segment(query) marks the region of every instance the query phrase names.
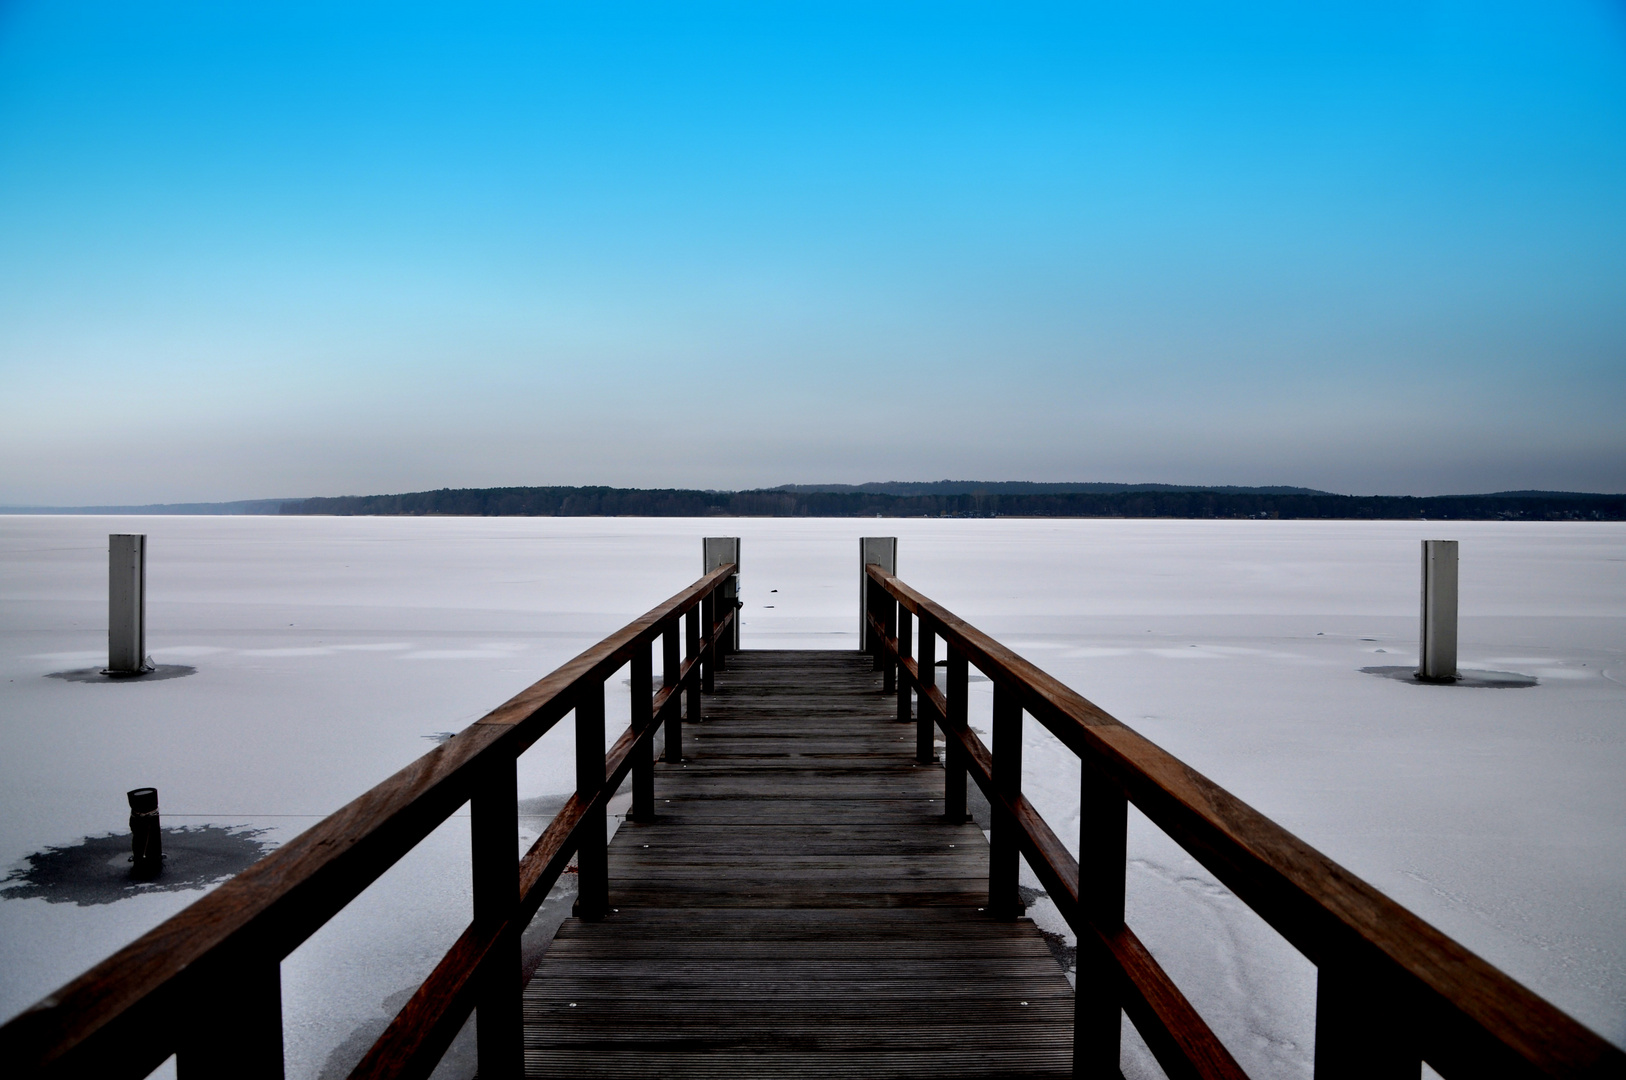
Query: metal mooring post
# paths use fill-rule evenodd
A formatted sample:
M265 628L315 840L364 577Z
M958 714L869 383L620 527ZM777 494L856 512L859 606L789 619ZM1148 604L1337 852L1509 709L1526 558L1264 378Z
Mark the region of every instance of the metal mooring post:
M1416 678L1429 681L1455 681L1458 677L1457 658L1458 588L1458 540L1424 540L1421 544L1421 598L1419 667Z
M877 564L888 574L897 574L896 561L897 537L862 537L860 543L860 650L869 653L873 646L868 618L869 582L866 567L871 564Z
M146 662L144 627L145 623L145 558L146 538L145 534L111 534L109 538L109 604L107 673L117 675L137 675L152 669Z
M129 820L132 837L132 862L131 877L136 880L152 880L161 874L163 860L157 790L146 786L128 791L127 797L131 812Z
M739 576L737 572L721 585L718 591L719 603L715 617L720 621L730 609L735 609L735 617L723 642L724 652L737 652L739 648L739 631L741 619L738 612ZM708 574L713 570L727 563L733 563L738 567L740 560L740 537L705 537L703 541L704 573Z

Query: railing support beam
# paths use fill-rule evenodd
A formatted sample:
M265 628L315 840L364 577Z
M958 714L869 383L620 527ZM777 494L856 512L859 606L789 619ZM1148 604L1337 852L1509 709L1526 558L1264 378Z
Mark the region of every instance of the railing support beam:
M896 601L885 595L884 589L881 594L883 619L886 639L891 640L897 635L899 605ZM886 649L884 643L881 652L883 664L883 692L895 693L898 683L898 674L897 665Z
M947 681L947 708L944 763L945 777L945 819L951 823L962 823L967 820L966 775L965 749L949 732L962 730L967 724L968 703L969 664L965 653L950 641L948 650Z
M679 763L682 759L682 725L683 721L681 691L673 691L665 708L664 728L665 732L664 760L668 763ZM678 619L674 618L663 630L661 638L662 646L662 687L676 687L681 663Z
M935 761L934 738L935 703L930 698L929 691L935 687L936 671L936 632L923 616L920 620L919 645L917 667L920 682L916 723L916 761L920 764L930 764Z
M510 758L490 766L470 802L474 921L478 926L494 926L512 917L519 897L518 862L517 780L515 760ZM523 1037L521 1012L522 966L517 932L504 934L479 969L476 1014L478 1066L481 1077L517 1078L523 1073Z
M603 802L590 805L581 822L577 859L578 881L577 916L588 921L602 920L608 913L607 821ZM606 777L604 686L583 689L575 704L577 796L584 802L592 802L604 786Z
M654 820L654 734L652 730L632 746L632 803L628 816L630 821L646 823ZM651 648L645 644L636 650L630 662L630 707L629 714L634 730L650 725L653 691Z
M1020 859L1020 832L1015 818L996 801L991 804L991 836L989 870L989 911L995 918L1016 919L1025 911L1019 893ZM1022 708L1014 690L997 681L994 685L992 724L992 741L993 783L997 791L1014 806L1021 796L1023 720Z
M1127 799L1123 789L1085 760L1081 759L1080 822L1078 886L1081 915L1103 935L1112 936L1123 928L1127 845ZM1075 986L1074 1077L1119 1077L1122 1006L1117 990L1118 972L1103 952L1079 947Z
M714 677L719 651L715 642L716 612L716 595L714 591L705 597L701 604L706 653L702 665L702 689L705 694L714 693Z
M1421 1070L1421 1059L1405 1018L1406 1011L1394 987L1387 985L1364 964L1328 957L1318 969L1314 1066L1314 1080L1417 1080Z
M701 633L702 604L695 604L684 616L685 656L692 659L700 657L702 631ZM700 723L703 719L702 686L701 674L697 672L690 680L686 695L687 720L691 723Z
M242 1077L246 1080L283 1080L284 1064L280 963L273 955L238 955L207 965L207 971L200 971L185 1034L177 1051L177 1080L220 1080Z
M898 656L896 686L896 717L899 723L909 723L913 718L911 704L912 689L905 675L903 661L910 657L912 650L912 614L900 605L895 605L897 612L897 630Z

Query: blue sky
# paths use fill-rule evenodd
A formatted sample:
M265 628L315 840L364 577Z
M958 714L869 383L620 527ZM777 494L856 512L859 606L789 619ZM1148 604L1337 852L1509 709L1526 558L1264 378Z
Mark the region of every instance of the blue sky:
M1617 2L1057 5L546 5L13 3L0 20L0 503L151 502L556 483L739 487L791 482L956 478L1302 485L1352 492L1433 493L1533 487L1626 491L1626 5Z

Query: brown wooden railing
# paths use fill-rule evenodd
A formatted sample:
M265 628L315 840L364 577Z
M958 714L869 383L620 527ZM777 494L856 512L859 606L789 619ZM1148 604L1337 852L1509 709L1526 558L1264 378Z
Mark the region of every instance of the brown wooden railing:
M871 651L896 699L898 720L917 722L917 760L933 761L934 725L945 733L945 814L964 821L968 773L986 795L991 808L990 911L1012 918L1019 913L1018 853L1025 857L1079 938L1074 1076L1118 1077L1121 1010L1128 1015L1170 1078L1235 1078L1246 1074L1124 921L1127 805L1134 804L1318 967L1314 1068L1317 1079L1418 1077L1424 1061L1447 1077L1626 1077L1626 1054L1038 668L874 564L866 567ZM1079 853L1076 860L1021 792L1023 716L1030 714L1079 757L1082 769ZM967 725L968 667L977 668L993 682L992 752ZM936 639L946 642L947 694L935 687Z
M668 761L681 757L682 696L687 690L689 716L697 719L714 670L725 662L735 616L734 563L727 563L537 682L455 736L0 1028L0 1072L17 1077L142 1077L175 1053L181 1077L277 1078L283 1075L280 961L465 803L471 805L473 921L359 1064L351 1077L427 1077L472 1010L477 1010L478 1067L483 1078L518 1077L522 1070L520 935L574 855L578 864L578 914L591 920L607 913L606 805L631 773L633 819L653 817L653 737L664 723ZM575 714L577 791L519 861L516 757L571 712ZM605 680L631 665L631 722L605 755ZM653 687L652 647L660 640L663 685Z

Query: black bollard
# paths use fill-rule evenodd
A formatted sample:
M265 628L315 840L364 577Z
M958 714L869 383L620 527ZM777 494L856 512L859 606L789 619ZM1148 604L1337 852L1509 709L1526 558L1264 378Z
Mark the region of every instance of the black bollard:
M161 874L163 858L157 792L154 787L132 789L126 794L131 810L130 821L132 836L133 864L131 878L139 881L152 880Z

